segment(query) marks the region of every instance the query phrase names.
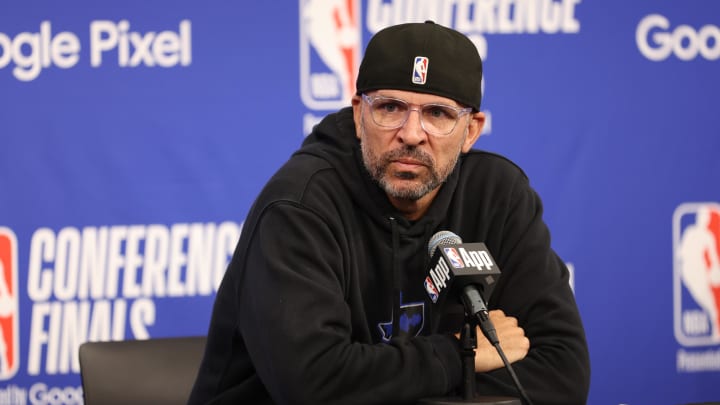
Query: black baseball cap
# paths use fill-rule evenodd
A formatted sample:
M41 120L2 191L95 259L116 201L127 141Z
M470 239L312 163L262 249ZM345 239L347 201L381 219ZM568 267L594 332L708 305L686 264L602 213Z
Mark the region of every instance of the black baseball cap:
M449 98L479 111L481 100L482 62L476 47L468 37L459 32L427 20L425 23L408 23L388 27L376 33L368 43L360 67L356 83L357 95L379 89L393 89L432 94Z

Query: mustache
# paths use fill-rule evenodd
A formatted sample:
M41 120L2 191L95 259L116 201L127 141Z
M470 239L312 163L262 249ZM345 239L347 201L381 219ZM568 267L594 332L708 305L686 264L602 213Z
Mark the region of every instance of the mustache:
M403 158L407 158L415 160L430 168L434 167L434 160L430 155L414 146L404 146L383 154L381 161L383 165L388 165L391 161Z

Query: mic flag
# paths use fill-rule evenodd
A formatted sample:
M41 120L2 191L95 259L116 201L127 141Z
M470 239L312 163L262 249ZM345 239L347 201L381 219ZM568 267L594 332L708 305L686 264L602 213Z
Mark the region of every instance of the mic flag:
M434 325L438 325L441 316L446 309L446 305L449 307L458 303L463 295L466 286L473 285L477 288L485 302L488 300L501 273L500 269L484 243L462 243L462 239L457 235L448 231L441 231L432 236L428 245L428 252L431 257L429 270L424 281L425 290L433 304L433 311ZM448 296L453 297L451 302L446 304Z

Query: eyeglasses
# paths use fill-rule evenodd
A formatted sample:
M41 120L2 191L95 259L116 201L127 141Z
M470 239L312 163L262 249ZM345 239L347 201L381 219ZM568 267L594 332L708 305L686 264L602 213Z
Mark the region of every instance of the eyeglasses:
M462 108L441 104L425 104L415 108L410 107L409 103L403 100L389 97L379 96L369 96L362 94L363 100L369 105L372 118L375 124L381 127L392 129L402 127L408 119L411 111L417 111L420 116L420 123L423 130L432 135L440 137L448 136L455 128L461 116L468 114L473 110L470 107Z

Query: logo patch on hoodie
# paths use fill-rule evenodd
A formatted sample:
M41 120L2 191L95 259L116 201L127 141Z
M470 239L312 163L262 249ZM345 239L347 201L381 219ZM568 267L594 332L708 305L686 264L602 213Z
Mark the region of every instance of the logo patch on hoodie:
M379 323L378 325L383 341L388 342L393 336L404 337L408 337L417 336L422 331L424 324L424 305L423 301L418 303L412 303L401 305L399 317L399 333L394 336L393 325L394 318L387 322Z

